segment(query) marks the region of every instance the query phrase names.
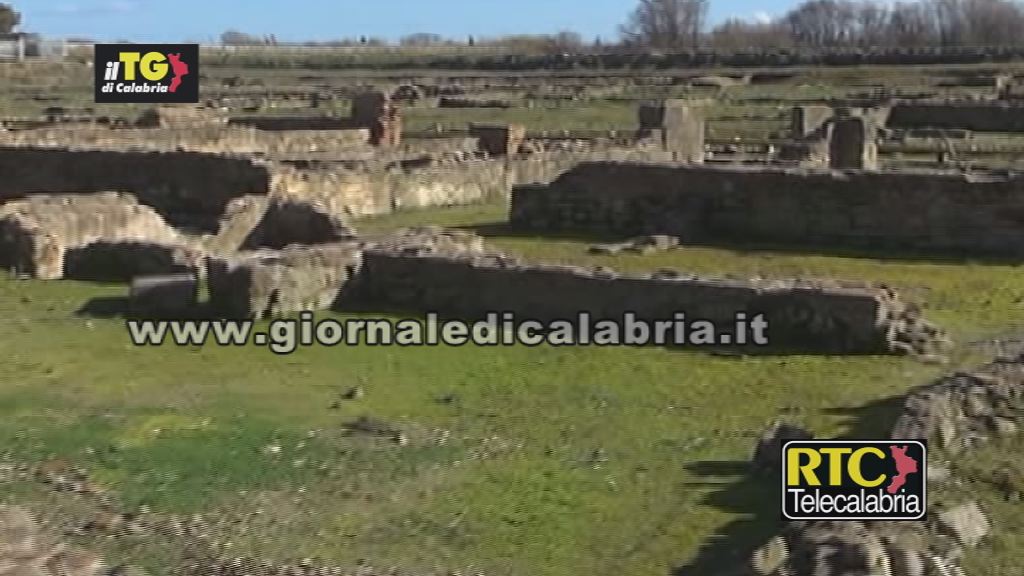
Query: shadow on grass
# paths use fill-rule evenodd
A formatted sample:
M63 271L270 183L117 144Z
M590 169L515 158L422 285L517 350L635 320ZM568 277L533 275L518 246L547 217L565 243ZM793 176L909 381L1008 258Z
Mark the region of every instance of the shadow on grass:
M672 569L671 576L727 576L745 574L744 569L752 552L781 530L781 493L777 474L755 472L747 461L702 461L687 465L686 469L692 474L705 480L689 483L696 487L723 486L718 490L710 493L702 500L701 504L742 517L728 523L707 539L692 562ZM725 483L722 478L730 478Z
M687 471L702 480L689 483L695 487L721 487L703 499L702 504L721 511L743 516L727 524L707 539L692 562L672 570L672 576L732 576L750 573L745 569L751 553L781 531L781 496L779 472L756 472L749 463L744 461L701 461L686 466ZM905 397L893 396L860 406L826 409L826 414L848 418L846 432L835 439L842 440L867 439L888 439L891 428L901 412Z
M857 407L841 407L831 408L824 411L827 415L844 417L848 420L846 432L836 438L838 440L861 440L888 439L892 428L901 413L905 400L905 396L892 396Z
M749 241L733 239L705 240L692 240L683 238L683 247L709 248L730 250L742 254L754 254L764 252L810 256L838 257L911 263L958 264L1013 265L1021 263L1024 259L1020 257L963 253L955 251L914 250L899 246L867 246L855 247L835 245L801 245L792 243ZM483 224L459 226L455 228L478 234L486 238L529 238L571 241L590 243L607 243L624 241L627 237L621 234L610 234L584 231L551 231L518 229L506 222L492 222Z
M76 316L88 317L104 319L163 320L224 320L214 312L207 303L199 303L186 314L165 315L150 313L140 314L132 311L128 297L111 296L113 297L96 297L89 300L74 312Z

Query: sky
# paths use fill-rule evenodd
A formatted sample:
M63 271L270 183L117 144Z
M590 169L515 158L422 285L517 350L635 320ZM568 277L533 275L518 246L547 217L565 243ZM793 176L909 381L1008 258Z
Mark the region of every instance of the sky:
M425 32L456 38L493 36L514 33L550 33L565 29L578 31L587 39L617 37L617 29L635 5L635 0L235 0L4 0L22 13L22 30L54 37L81 37L109 41L122 39L143 42L215 42L223 31L233 29L256 35L275 34L279 41L322 40L364 36L396 39L407 34ZM717 22L732 16L750 19L764 18L784 13L796 0L711 0L710 21Z

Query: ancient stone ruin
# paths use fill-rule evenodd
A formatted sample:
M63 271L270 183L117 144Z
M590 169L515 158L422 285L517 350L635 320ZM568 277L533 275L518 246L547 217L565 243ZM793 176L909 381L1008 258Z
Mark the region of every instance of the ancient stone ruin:
M0 264L16 273L43 279L58 279L66 276L87 279L127 279L138 273L150 273L188 269L197 265L200 253L186 246L185 239L152 209L139 204L129 195L117 193L102 193L89 195L44 195L0 205Z
M703 163L705 155L704 140L705 127L703 120L687 101L677 99L641 105L639 109L639 124L638 139L653 141L672 154L674 161L693 163Z
M787 523L781 533L762 545L751 556L745 570L759 576L858 574L884 574L896 576L964 575L960 565L964 550L977 547L992 533L993 525L978 502L968 501L930 505L928 521L900 522L848 522L811 521ZM1024 356L999 359L977 369L948 375L931 384L913 390L907 395L903 410L892 428L892 438L927 440L933 455L953 455L996 436L1008 437L1017 435L1024 410ZM789 439L808 439L812 434L798 427L776 424L766 434L755 453L755 465L765 463L765 455L777 454L782 441ZM938 476L931 467L920 472Z
M837 172L823 170L605 162L581 163L548 185L517 186L513 192L509 223L518 230L555 233L576 232L623 235L662 234L679 237L685 243L767 242L815 248L824 246L994 256L1018 259L1024 256L1024 226L1009 215L1019 212L1024 201L1024 179L1017 175L979 174L927 171L859 171Z
M526 136L526 130L524 126L517 124L502 125L470 124L470 133L479 139L480 149L493 156L508 156L518 154Z

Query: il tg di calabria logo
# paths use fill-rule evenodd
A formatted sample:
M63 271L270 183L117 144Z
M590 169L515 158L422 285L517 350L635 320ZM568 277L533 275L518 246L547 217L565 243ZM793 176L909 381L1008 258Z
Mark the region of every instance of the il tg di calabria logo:
M195 44L96 44L95 49L95 103L199 103L199 47Z

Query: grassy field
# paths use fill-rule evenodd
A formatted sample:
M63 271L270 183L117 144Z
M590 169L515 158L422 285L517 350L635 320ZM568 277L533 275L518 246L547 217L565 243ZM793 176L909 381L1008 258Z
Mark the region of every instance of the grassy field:
M178 518L200 513L213 520L218 542L210 550L282 561L311 557L344 565L400 566L404 572L481 571L489 575L650 574L716 575L776 530L775 482L747 476L747 464L758 432L777 417L804 424L824 436L881 437L899 409L899 395L949 369L894 357L787 356L734 358L660 349L522 348L307 348L285 357L260 348L133 348L121 320L84 317L75 313L89 299L122 295L123 286L0 279L0 337L8 356L0 368L0 436L7 463L37 463L59 458L83 467L129 511L145 506L157 517ZM777 276L826 276L887 281L927 305L927 316L948 327L961 343L1019 329L1024 290L1018 266L892 260L694 247L658 255L612 258L587 256L585 242L502 235L503 206L486 206L405 214L361 223L369 231L426 222L481 230L498 246L536 259L646 269L670 266L699 273ZM1001 576L1021 574L1021 519L992 486L981 480L971 487L1009 530L971 557L974 573ZM86 498L51 492L45 485L0 475L0 493L8 500L29 503L60 525L81 524L96 512ZM76 539L160 575L179 560L185 545L172 538L116 538L91 533ZM402 428L410 442L346 435L343 426L361 416L371 416ZM951 366L980 363L986 356L961 346ZM957 464L966 468L1011 453L997 450ZM366 390L362 399L338 400L354 385Z
M589 239L524 237L506 232L504 205L407 213L358 223L365 232L426 223L475 229L498 247L531 259L638 271L669 267L711 276L826 277L886 282L917 302L961 344L948 366L925 365L906 358L801 356L723 357L697 351L570 348L310 348L282 357L260 348L134 348L121 320L77 313L90 300L122 296L125 286L0 279L0 341L8 355L0 367L0 500L29 504L58 528L80 527L103 512L94 497L57 492L39 482L8 473L14 466L64 461L83 468L126 511L149 509L148 517L167 521L203 514L214 536L201 542L172 536L109 537L95 529L72 538L121 562L140 564L156 576L168 573L187 552L251 555L282 563L307 557L352 567L361 561L414 573L481 572L494 576L719 574L777 531L774 481L748 476L747 463L760 430L777 418L796 421L824 436L867 437L886 435L907 389L954 369L988 361L992 349L970 344L1023 331L1024 291L1019 266L996 263L697 246L650 256L595 256L587 254ZM411 108L404 111L407 129L462 128L472 121L524 122L530 130L633 130L637 101L654 97L719 98L707 107L711 138L765 138L785 127L790 105L883 89L957 96L981 92L976 88L936 86L942 79L980 66L808 68L780 81L713 91L676 85L640 86L625 82L586 100L543 100L504 110ZM941 499L979 498L998 524L995 540L968 557L969 574L1020 576L1024 565L1024 521L991 472L1018 466L1024 446L1019 442L994 445L953 464L965 484L940 490ZM85 67L32 68L0 64L0 115L38 115L46 106L91 106L91 76ZM550 73L253 69L207 59L205 87L237 75L270 85L342 85L366 78L388 85L419 77L548 78ZM345 433L344 425L367 415L402 429L409 443ZM137 109L99 107L98 113L131 116ZM365 397L345 401L341 396L354 386L365 389ZM999 70L1021 72L1019 63Z

